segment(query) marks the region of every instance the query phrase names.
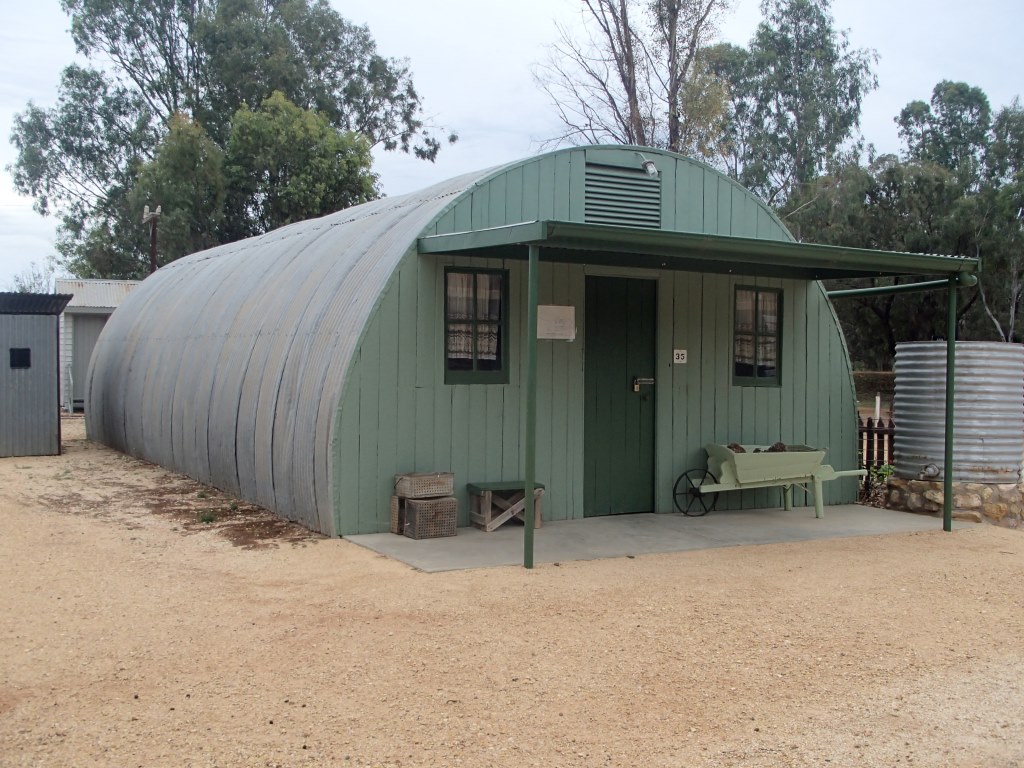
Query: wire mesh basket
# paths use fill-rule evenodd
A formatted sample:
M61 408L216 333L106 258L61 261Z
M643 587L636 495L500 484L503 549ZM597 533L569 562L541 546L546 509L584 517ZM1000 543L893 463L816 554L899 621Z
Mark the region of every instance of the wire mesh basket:
M457 515L457 500L453 497L432 499L409 499L405 501L404 518L404 535L413 539L423 539L452 536L456 535Z
M406 499L418 499L444 497L452 497L454 485L454 474L447 472L439 472L435 473L419 473L395 475L394 486L396 496Z

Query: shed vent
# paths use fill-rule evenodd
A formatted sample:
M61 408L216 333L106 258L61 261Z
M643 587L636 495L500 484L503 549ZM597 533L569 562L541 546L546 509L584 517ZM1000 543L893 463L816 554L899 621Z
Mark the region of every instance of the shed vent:
M592 164L587 164L585 183L585 222L591 223L651 228L661 228L661 180L650 176L643 170Z

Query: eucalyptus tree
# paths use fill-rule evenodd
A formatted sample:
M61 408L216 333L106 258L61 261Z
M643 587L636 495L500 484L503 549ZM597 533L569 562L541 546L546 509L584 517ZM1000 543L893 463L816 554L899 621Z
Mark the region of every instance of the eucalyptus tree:
M780 212L785 223L799 239L840 246L912 252L953 253L961 246L954 210L963 193L951 171L928 161L904 161L892 154L871 158L866 166L851 162L798 188ZM897 342L941 338L945 321L945 302L932 294L901 294L844 299L834 303L853 359L859 364L874 371L890 369ZM902 282L899 278L863 278L830 282L830 288L881 286ZM961 319L971 308L960 306Z
M983 175L986 153L990 145L991 110L987 96L981 89L962 82L942 81L934 87L929 103L917 99L907 104L896 119L905 148L905 156L912 159L929 161L945 167L957 175L964 187L977 189Z
M964 211L960 214L970 222L973 239L968 253L983 258L983 269L978 288L985 313L1001 341L1024 341L1024 335L1018 329L1024 306L1024 109L1017 98L1010 105L999 110L992 122L988 143L985 148L983 177L976 194L965 197Z
M846 32L835 29L830 0L761 0L762 19L747 49L724 45L710 51L711 70L729 84L726 141L720 143L720 161L731 174L770 204L780 206L801 185L808 184L829 168L838 166L857 140L862 100L878 84L872 68L878 56L869 49L852 49Z
M851 163L819 177L790 196L780 214L799 238L846 246L970 256L982 260L979 286L964 291L958 311L958 336L964 339L1022 341L1021 317L1024 312L1024 109L1017 100L989 115L985 93L963 83L942 82L935 87L932 103L910 102L897 118L905 144L900 157L889 155L871 159L867 166ZM863 366L886 369L891 363L895 345L898 341L942 339L946 335L943 299L929 293L846 299L835 303L854 359ZM832 287L860 287L893 283L890 279L842 281Z
M275 92L258 110L251 110L245 105L235 114L224 154L227 207L231 217L221 226L232 240L257 234L316 215L356 205L378 197L377 178L371 171L370 142L359 133L336 131L320 113L301 109L287 100L280 92Z
M33 197L36 210L59 215L58 249L65 264L79 274L130 276L140 263L138 194L132 194L145 167L155 159L159 143L169 137L175 114L194 122L223 153L231 134L233 117L244 104L256 110L276 91L302 111L315 112L352 149L379 146L433 161L447 137L438 139L426 122L407 61L381 56L368 29L345 20L324 0L62 0L76 48L86 63L69 65L62 74L56 104L49 108L30 103L15 119L10 137L18 155L11 167L17 190ZM229 230L206 231L202 237L223 240ZM239 219L232 211L224 211L223 222ZM361 143L346 139L351 132L363 136Z

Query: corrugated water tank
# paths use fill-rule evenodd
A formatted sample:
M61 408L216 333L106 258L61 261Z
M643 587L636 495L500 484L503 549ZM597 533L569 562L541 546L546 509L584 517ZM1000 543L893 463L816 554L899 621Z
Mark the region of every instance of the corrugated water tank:
M956 342L953 480L958 482L1003 483L1020 483L1024 451L1024 345L993 342ZM896 346L894 413L894 467L896 476L911 479L944 479L944 448L946 341L901 343Z

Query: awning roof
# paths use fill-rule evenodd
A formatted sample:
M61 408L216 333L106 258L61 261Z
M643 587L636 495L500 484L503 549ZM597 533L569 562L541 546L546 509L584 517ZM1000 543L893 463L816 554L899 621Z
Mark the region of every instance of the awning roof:
M456 254L495 258L526 259L529 245L539 245L541 261L567 263L584 263L747 275L815 279L909 275L948 275L980 272L980 262L974 258L883 251L794 242L547 220L480 230L422 237L417 241L420 254Z
M60 315L64 310L66 305L73 297L69 294L47 294L37 293L3 292L0 296L0 314L29 315Z

